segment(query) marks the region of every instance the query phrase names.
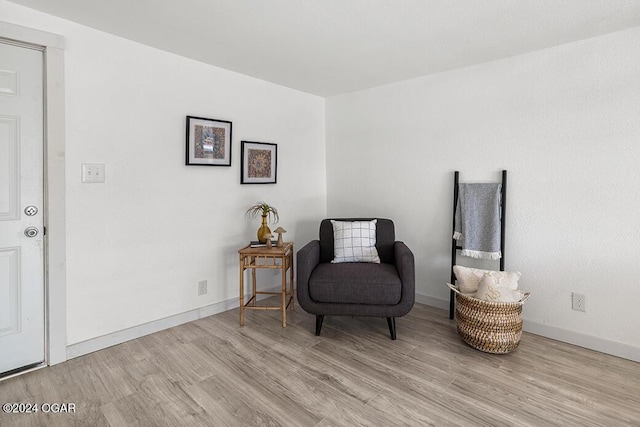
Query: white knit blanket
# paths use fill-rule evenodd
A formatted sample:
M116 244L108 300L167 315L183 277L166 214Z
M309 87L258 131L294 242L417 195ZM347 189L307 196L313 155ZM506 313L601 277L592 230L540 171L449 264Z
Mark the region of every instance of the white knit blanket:
M461 255L475 258L492 259L498 259L502 257L500 243L500 207L501 183L471 183L469 184L459 184L458 198L455 215L454 239L458 241L462 248Z

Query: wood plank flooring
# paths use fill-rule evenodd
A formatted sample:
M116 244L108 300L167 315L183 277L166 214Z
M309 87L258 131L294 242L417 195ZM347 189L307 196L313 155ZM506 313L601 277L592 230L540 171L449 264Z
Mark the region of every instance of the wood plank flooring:
M281 328L278 312L247 311L244 328L238 325L238 309L222 313L0 382L0 403L75 403L76 413L0 414L0 426L369 426L424 425L449 426L640 426L640 364L526 333L519 348L509 355L489 355L463 344L445 311L417 303L410 314L397 320L398 341L390 340L385 318L325 317L321 337L314 337L315 318L297 307L286 329Z

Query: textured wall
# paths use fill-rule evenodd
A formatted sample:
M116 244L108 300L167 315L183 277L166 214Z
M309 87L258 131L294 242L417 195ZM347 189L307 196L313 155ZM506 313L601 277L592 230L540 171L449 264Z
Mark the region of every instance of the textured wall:
M636 273L640 248L640 191L638 138L640 134L640 59L636 50L640 42L640 27L537 52L327 99L327 140L328 214L339 216L377 215L395 218L398 237L405 240L416 254L417 292L424 298L442 302L449 297L443 283L449 279L453 170L460 170L463 181L499 181L502 168L509 171L506 266L522 272L521 288L534 293L524 309L525 320L535 327L585 338L584 345L598 341L613 346L620 342L640 357L640 316L636 308L640 303L640 285ZM587 313L571 311L571 292L585 293Z
M264 199L280 209L282 226L288 230L286 237L299 246L317 234L319 219L325 216L326 200L324 114L324 99L173 55L18 6L0 1L1 20L60 34L65 37L66 97L67 261L68 345L238 297L238 248L253 238L260 222L245 219L244 212L254 201ZM184 166L185 115L233 121L232 167L210 167ZM274 185L240 185L240 144L241 140L278 143L278 183ZM106 184L84 184L80 182L81 163L106 163ZM197 281L208 280L208 295L197 296ZM279 276L265 276L265 286L279 283Z

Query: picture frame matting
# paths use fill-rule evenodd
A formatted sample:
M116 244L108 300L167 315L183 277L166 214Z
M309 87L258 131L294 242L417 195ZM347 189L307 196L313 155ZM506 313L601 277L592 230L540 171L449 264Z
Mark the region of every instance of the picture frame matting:
M230 121L191 116L186 116L186 165L209 166L231 166L232 142L232 122Z
M273 184L277 183L277 144L249 141L241 141L241 184Z

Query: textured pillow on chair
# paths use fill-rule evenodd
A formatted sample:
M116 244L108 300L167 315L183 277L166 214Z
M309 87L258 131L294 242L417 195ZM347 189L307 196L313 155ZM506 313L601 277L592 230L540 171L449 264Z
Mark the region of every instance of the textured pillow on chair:
M493 278L495 283L513 290L518 289L518 281L521 275L521 272L514 272L496 271L471 268L455 265L453 268L454 273L458 282L460 292L467 294L477 292L479 283L483 276L487 273Z
M496 277L490 273L485 273L478 283L478 289L475 298L486 301L493 302L519 302L524 297L524 293L520 291L496 282Z
M331 263L359 262L380 263L380 259L376 247L376 226L377 220L367 221L340 221L330 220L333 226L334 236L334 258Z

